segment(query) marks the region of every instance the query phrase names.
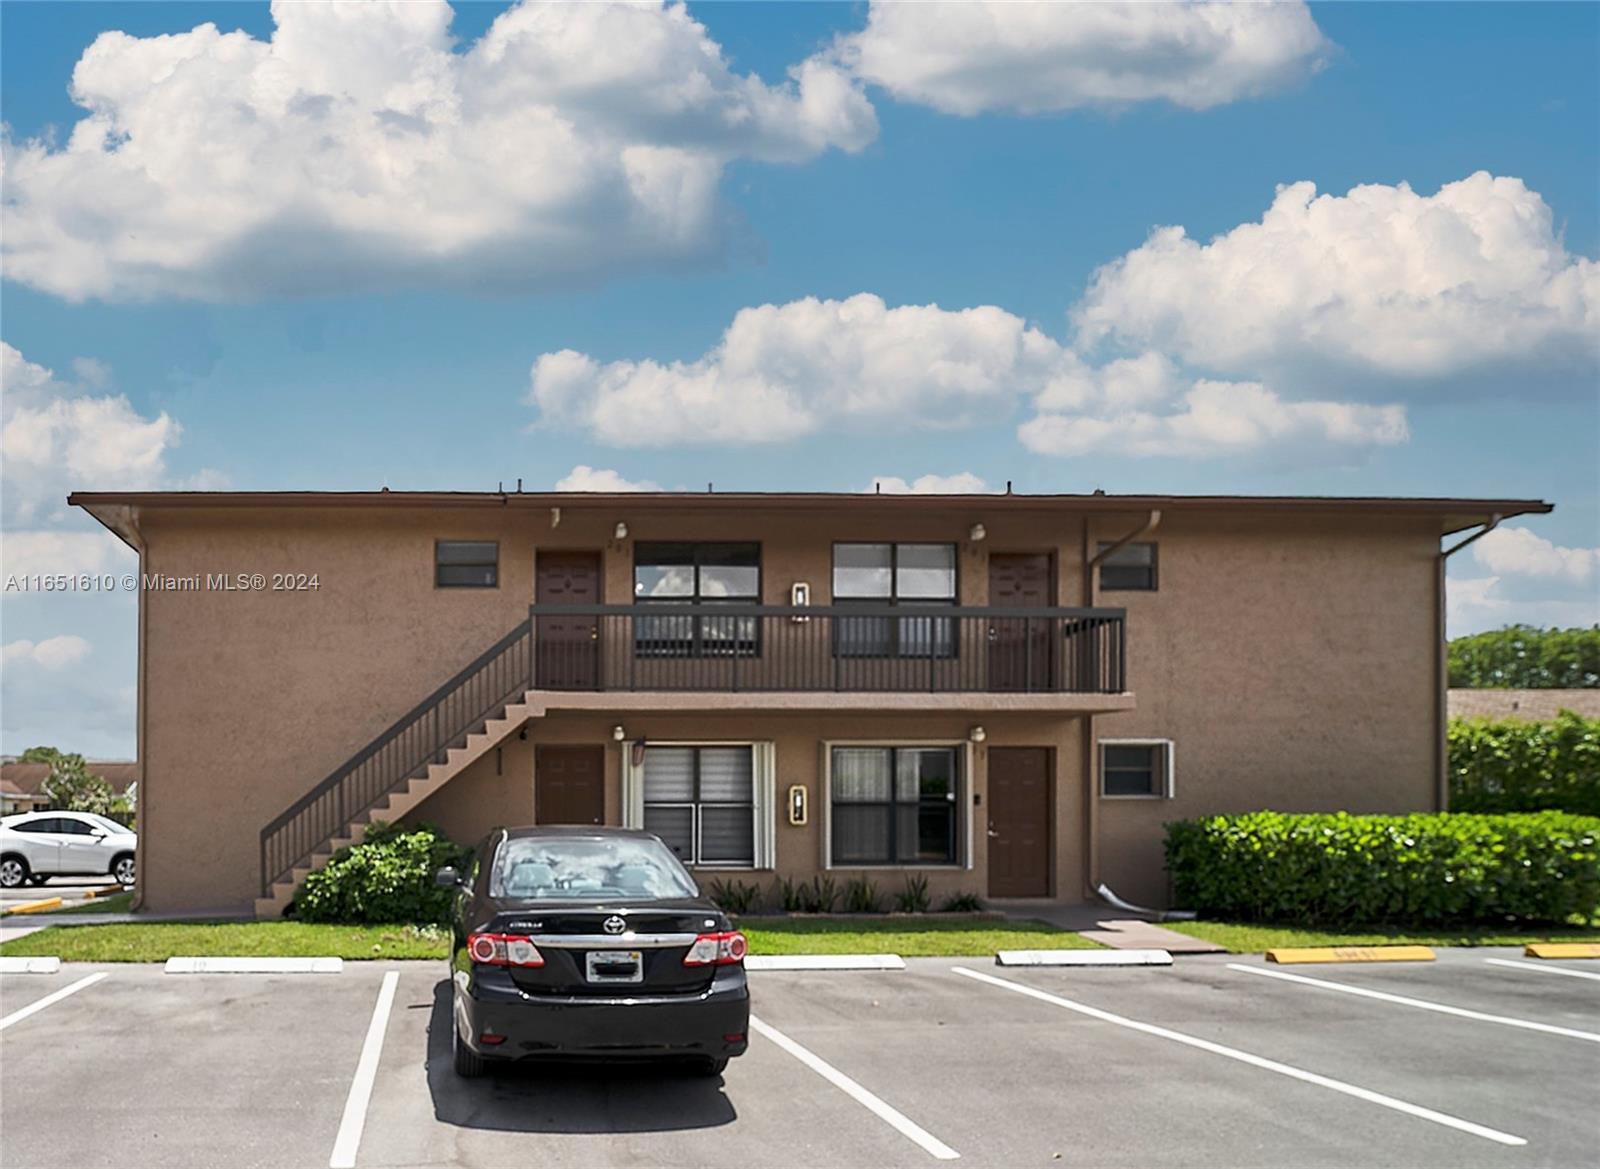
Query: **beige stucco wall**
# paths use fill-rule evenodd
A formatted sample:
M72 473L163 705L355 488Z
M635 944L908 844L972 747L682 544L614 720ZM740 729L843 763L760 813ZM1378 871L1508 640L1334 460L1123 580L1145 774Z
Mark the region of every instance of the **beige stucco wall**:
M989 551L1054 551L1060 604L1083 603L1081 560L1087 539L1118 537L1145 518L1031 517L957 506L944 513L891 512L867 497L845 509L737 514L564 509L558 527L546 508L146 510L140 519L148 574L316 572L317 592L149 592L146 601L141 883L149 910L246 909L257 892L259 828L527 614L536 547L603 549L608 603L631 599L632 542L651 539L756 539L763 544L763 600L784 604L795 580L809 582L815 604L827 603L834 540L957 541L962 602L985 603ZM1127 897L1160 897L1160 822L1178 816L1251 807L1428 808L1432 795L1433 534L1426 521L1234 518L1172 515L1159 528L1161 591L1105 593L1099 603L1127 607L1134 713L1095 718L1096 736L1159 735L1177 740L1177 800L1150 802L1096 800L1082 777L1091 760L1078 717L1019 715L635 715L555 713L530 725L529 741L507 740L498 765L491 753L415 812L467 840L494 823L527 820L534 741L607 742L614 723L651 738L770 739L777 743L780 793L792 781L816 785L822 739L964 738L975 721L989 728L989 743L1054 747L1057 773L1055 887L1060 897L1080 896L1086 874L1084 822L1099 817L1101 875ZM498 539L501 583L495 590L433 588L433 541L439 539ZM820 824L778 828L779 871L808 874L821 857ZM983 832L977 830L971 874L939 874L939 889L983 887ZM621 818L616 748L612 747L607 819ZM972 786L982 796L985 770L979 750ZM989 535L978 545L964 537L981 520ZM628 522L629 541L611 539L616 521Z

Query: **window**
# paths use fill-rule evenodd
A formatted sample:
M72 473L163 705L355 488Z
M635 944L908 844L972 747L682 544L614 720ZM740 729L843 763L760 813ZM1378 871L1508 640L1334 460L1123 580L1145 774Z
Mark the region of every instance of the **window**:
M935 609L955 605L957 593L955 544L838 543L834 547L832 592L835 604L870 603L908 608ZM951 619L931 617L835 617L834 650L838 657L954 657L956 652L955 622Z
M498 587L498 543L493 541L442 541L436 541L435 575L436 587Z
M56 822L59 826L56 830L64 834L88 836L93 834L93 830L89 824L75 817L63 817Z
M1173 743L1168 740L1102 740L1100 745L1101 755L1101 795L1108 797L1170 798L1172 794L1173 763Z
M60 831L60 820L55 818L44 818L11 825L12 830L25 833L55 833Z
M760 602L760 544L752 543L639 542L635 546L635 600L638 605L662 604L693 605L711 610L720 605L754 605ZM753 656L758 651L759 618L715 615L700 616L635 617L635 651L642 656Z
M830 773L831 863L835 866L957 863L957 827L958 791L957 750L952 747L901 747L839 746L832 748Z
M1153 543L1129 543L1100 562L1100 586L1103 590L1152 591L1157 590L1157 545ZM1102 541L1097 548L1102 554L1114 545Z
M648 746L643 767L643 828L661 837L684 864L750 866L755 864L755 793L753 751L750 746Z

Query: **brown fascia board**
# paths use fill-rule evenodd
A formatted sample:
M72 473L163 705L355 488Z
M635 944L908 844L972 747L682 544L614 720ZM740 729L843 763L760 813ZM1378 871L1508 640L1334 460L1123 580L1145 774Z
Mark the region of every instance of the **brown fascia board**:
M1487 522L1490 517L1550 513L1555 505L1538 500L1378 497L1049 494L980 493L976 494L721 492L416 492L383 490L362 492L73 492L67 503L82 508L127 541L125 509L210 508L399 508L484 507L665 510L686 508L724 510L756 508L779 510L816 510L865 505L910 511L963 509L980 510L1128 513L1151 510L1256 513L1284 512L1439 516L1444 534Z

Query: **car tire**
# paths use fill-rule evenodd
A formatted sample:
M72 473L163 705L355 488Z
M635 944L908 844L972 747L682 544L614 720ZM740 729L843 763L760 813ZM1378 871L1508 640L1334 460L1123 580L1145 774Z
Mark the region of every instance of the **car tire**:
M455 1073L463 1078L480 1078L488 1071L486 1059L471 1050L462 1040L458 1030L453 1029L453 1061Z
M115 858L110 869L110 875L120 884L130 887L134 884L136 873L136 860L134 854L124 853Z
M29 867L22 857L13 854L9 854L0 859L0 887L11 889L20 887L30 879Z
M50 876L43 874L29 874L28 881L36 887L45 885Z
M703 1059L695 1062L692 1066L694 1075L708 1078L723 1075L729 1063L729 1057L716 1057Z

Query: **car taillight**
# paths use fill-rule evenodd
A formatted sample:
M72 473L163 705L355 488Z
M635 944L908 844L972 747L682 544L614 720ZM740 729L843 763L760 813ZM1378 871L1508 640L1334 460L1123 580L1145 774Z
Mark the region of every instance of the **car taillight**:
M699 935L684 958L684 966L727 965L742 962L747 952L747 940L742 933L735 931Z
M468 951L473 961L480 964L525 967L540 967L544 965L544 959L532 942L526 937L511 935L484 933L476 933L469 936Z

